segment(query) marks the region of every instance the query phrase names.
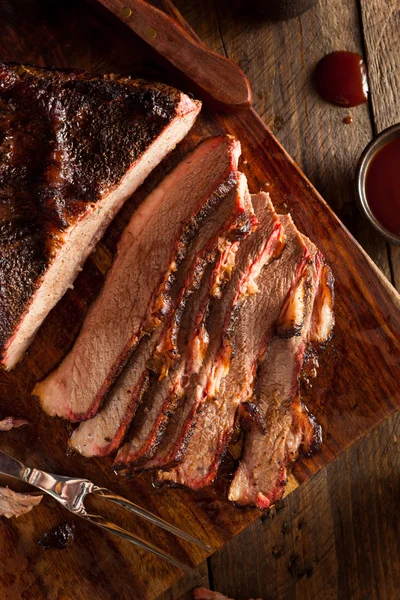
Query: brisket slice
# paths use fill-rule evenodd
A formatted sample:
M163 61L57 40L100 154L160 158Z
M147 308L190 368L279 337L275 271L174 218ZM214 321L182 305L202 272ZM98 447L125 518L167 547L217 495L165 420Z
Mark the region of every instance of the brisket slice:
M212 274L212 266L209 266L205 273L202 285L198 291L190 297L183 316L179 334L178 347L181 358L175 366L169 369L168 373L153 386L151 386L138 410L129 432L128 439L119 451L114 463L114 467L119 470L125 469L128 464L130 468L141 466L148 458L152 456L164 432L169 418L175 409L184 391L186 383L185 373L187 364L195 365L201 361L208 344L207 333L198 318L198 314L203 312L203 307L207 305L209 297Z
M200 103L167 86L114 75L93 76L84 72L47 70L29 66L0 64L0 193L2 200L0 224L0 362L7 369L13 368L23 355L45 317L73 282L85 260L122 204L143 181L150 172L185 135L191 127L200 109Z
M267 508L282 497L287 477L287 466L297 458L301 444L307 453L312 449L315 423L310 419L306 410L301 403L299 393L299 378L305 353L313 335L317 332L320 344L322 332L330 337L332 331L323 325L318 314L322 305L318 299L321 292L327 299L326 288L329 279L329 289L332 289L333 280L329 268L323 267L323 257L308 240L313 259L308 267L303 326L298 334L290 338L275 337L270 343L264 360L261 365L256 388L257 405L265 427L263 432L254 425L246 435L243 456L231 485L229 493L229 499L242 505L254 505L260 508ZM313 320L319 321L321 326L316 330L313 326ZM333 320L325 310L325 315L333 327ZM330 302L332 307L333 296L331 295Z
M211 297L220 297L222 288L231 275L235 263L235 259L241 240L257 227L257 221L248 191L246 177L241 173L237 173L236 184L220 202L218 207L208 216L191 245L183 265L178 270L175 285L180 290L176 301L172 303L173 307L172 315L167 323L153 357L153 361L158 362L161 378L168 373L170 366L174 365L179 357L178 346L178 334L180 330L181 321L189 295L199 288L207 265L214 264L214 268L210 271L209 288ZM179 284L182 279L184 284Z
M94 418L81 422L78 428L74 430L69 441L69 446L86 457L107 455L118 447L125 434L148 387L150 379L148 365L149 358L153 353L159 337L159 331L155 330L152 334L141 339L127 366L117 380L116 384L106 399L102 408Z
M230 269L238 244L229 253L230 257L228 261L225 244L223 244L220 254L214 264L210 265L202 281L199 289L190 299L184 311L179 314L178 320L183 322L179 326L177 362L175 360L175 368L166 370L166 376L153 387L146 396L133 425L127 442L117 455L115 463L117 468L122 469L129 464L131 468L142 466L145 461L153 455L164 433L167 422L173 412L176 408L190 380L191 375L200 368L208 345L208 335L205 325L205 321L212 296L217 292L219 287L216 283L221 281L222 272L226 278L230 274L225 271ZM241 202L251 207L251 214L253 216L251 200L247 190L247 182L244 174L239 174L239 184L236 193L242 198ZM246 228L246 234L250 233L250 228ZM167 330L171 327L167 323Z
M193 377L180 408L175 412L168 425L166 433L153 459L146 464L147 468L166 468L182 460L190 437L205 399L215 399L220 393L220 385L229 370L233 346L232 341L232 331L240 325L241 306L248 296L258 293L258 279L262 270L282 248L282 228L268 195L263 193L254 197L254 208L260 224L258 229L242 244L238 252L235 270L221 300L213 305L206 326L210 341L205 359L198 374Z
M96 414L109 388L116 378L143 334L152 331L164 319L170 308L170 292L177 268L184 258L189 244L197 232L202 222L237 183L237 163L240 152L240 143L228 136L208 139L202 143L175 168L151 193L133 215L120 240L116 258L107 276L103 289L89 311L73 348L56 370L35 387L34 393L38 396L45 411L52 416L58 415L75 421L89 419Z
M186 256L178 271L171 291L172 309L164 327L160 324L150 337L143 338L106 399L102 408L93 419L81 423L71 436L70 446L86 456L97 456L107 454L118 448L135 413L149 382L149 362L160 378L166 376L178 358L177 344L183 311L190 295L199 287L207 264L216 263L211 274L214 278L210 284L215 288L212 293L217 294L225 278L229 275L238 245L238 240L254 226L255 217L250 203L243 205L244 194L240 191L240 185L244 185L243 176L238 178L238 184L229 192L216 209L206 218L195 239L191 242Z
M256 282L258 293L247 300L240 310L232 338L232 344L235 350L228 374L222 382L220 392L215 398L208 398L200 415L192 436L189 440L183 460L177 467L167 472L158 472L158 480L184 485L196 490L212 483L231 437L236 413L240 403L252 398L258 362L262 357L274 330L284 303L291 296L298 296L297 291L301 286L302 276L310 260L310 254L290 216L280 217L286 240L286 244L280 257L264 267ZM301 308L293 311L301 316Z

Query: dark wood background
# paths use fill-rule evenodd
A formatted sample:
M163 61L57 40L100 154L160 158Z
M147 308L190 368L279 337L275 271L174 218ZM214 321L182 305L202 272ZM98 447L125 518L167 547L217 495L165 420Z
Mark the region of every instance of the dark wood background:
M297 463L292 484L303 481L400 406L398 361L400 356L399 296L392 296L388 283L383 284L362 254L251 110L231 117L204 112L185 143L150 177L147 187L198 138L225 130L233 132L241 139L246 160L243 164L252 192L267 180L276 199L286 201L300 228L316 240L334 266L338 289L336 337L321 360L320 376L309 401L323 424L325 441L319 455ZM286 499L272 522L266 518L200 568L199 577L185 580L168 595L179 599L200 579L240 600L246 600L251 595L265 598L351 597L389 597L396 588L396 570L390 578L389 557L394 564L396 524L382 514L385 501L392 512L397 508L395 466L384 462L395 458L387 436L360 451L360 457L349 454L341 456L336 476L322 470L322 486L307 488ZM354 124L343 125L343 111L324 105L312 92L309 75L316 60L332 48L361 49L359 6L347 1L326 3L304 17L283 25L250 18L248 2L216 0L216 4L200 1L179 6L208 45L240 62L254 83L256 108L342 217L389 275L394 255L363 223L354 207L351 186L355 159L373 132L367 105L353 111ZM219 547L258 516L257 512L236 510L212 490L197 495L181 490L152 490L148 476L138 477L132 485L112 476L109 461L86 461L79 456L65 457L68 432L61 422L44 417L28 393L34 382L59 360L74 337L88 303L99 288L119 234L135 204L135 197L125 205L72 289L56 307L40 331L26 359L12 374L1 374L2 409L9 413L17 407L36 427L4 435L4 444L21 458L48 470L86 476L147 506ZM47 499L35 511L35 520L29 516L1 524L0 563L0 597L50 600L154 598L176 580L177 572L164 563L97 532L80 521L74 546L62 554L39 551L36 541L49 527L67 517ZM2 0L1 54L4 59L100 70L135 73L133 63L138 59L148 77L159 77L147 68L147 52L121 23L104 20L80 0L47 1ZM170 550L198 564L206 555L161 535ZM137 522L138 532L155 541L156 534ZM332 572L333 588L327 587L326 578ZM378 35L389 28L379 21ZM377 20L384 16L384 6L377 10ZM391 362L392 372L385 374L385 366Z
M400 120L400 0L322 0L306 14L287 22L275 23L251 17L246 0L176 0L175 4L208 46L236 61L248 75L253 87L255 108L277 137L390 281L400 290L400 249L385 242L359 214L353 192L353 174L359 155L372 136ZM265 518L260 519L211 557L199 570L199 578L203 585L222 592L238 600L261 597L265 600L363 600L367 599L398 600L400 596L400 414L386 421L285 499ZM317 61L327 53L336 50L350 50L360 53L367 63L370 91L370 103L350 110L338 109L321 101L312 89L310 74ZM185 577L161 600L187 600L197 580ZM354 123L345 126L342 121L350 113Z

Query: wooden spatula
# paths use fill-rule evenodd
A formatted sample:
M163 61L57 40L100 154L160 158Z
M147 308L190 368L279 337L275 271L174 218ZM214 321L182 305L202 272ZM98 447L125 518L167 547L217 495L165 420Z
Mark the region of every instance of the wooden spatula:
M251 106L252 98L251 85L242 70L230 60L209 50L199 40L188 33L187 28L183 27L181 21L171 17L143 0L98 0L110 11L129 26L133 31L150 45L161 55L197 85L202 90L220 104L229 109L242 109Z

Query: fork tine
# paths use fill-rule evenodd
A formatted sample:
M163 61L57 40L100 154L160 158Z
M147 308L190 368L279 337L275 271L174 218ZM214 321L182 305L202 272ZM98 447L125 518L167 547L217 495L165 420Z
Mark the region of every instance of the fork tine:
M206 551L211 552L212 548L200 540L161 519L130 501L120 496L105 488L96 488L92 492L99 494L135 514L141 517L167 531L206 550Z
M154 554L186 572L193 573L197 573L194 569L175 558L171 555L161 550L152 544L143 540L134 534L120 527L114 523L106 519L99 515L92 515L87 513L79 515L83 518L96 525L107 532L112 533L123 538L124 539L137 546Z

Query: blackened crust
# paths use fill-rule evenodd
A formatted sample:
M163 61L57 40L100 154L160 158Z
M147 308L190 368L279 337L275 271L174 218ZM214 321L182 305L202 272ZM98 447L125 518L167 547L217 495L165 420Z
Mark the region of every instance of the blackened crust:
M303 406L306 415L305 415L309 422L312 431L311 440L304 440L301 447L301 451L302 455L309 458L315 453L319 451L323 440L322 428L313 414L308 412L308 410Z
M177 244L174 254L177 268L181 264L186 255L187 250L190 243L198 232L203 222L220 203L230 190L234 188L237 183L237 176L236 172L232 171L225 180L221 182L209 199L202 205L200 209L182 229ZM168 303L165 299L169 299L171 289L176 277L176 269L171 269L166 276L161 282L159 287L154 293L152 306L149 312L152 323L146 324L146 330L150 330L159 324L161 317L165 315L168 309ZM201 277L201 270L196 275L197 278ZM202 266L203 272L206 265L205 261Z
M180 92L161 84L154 84L113 75L94 76L83 72L47 70L29 66L0 64L0 350L6 344L27 307L62 240L62 232L81 218L87 209L92 206L118 183L129 168L173 119L181 96Z

